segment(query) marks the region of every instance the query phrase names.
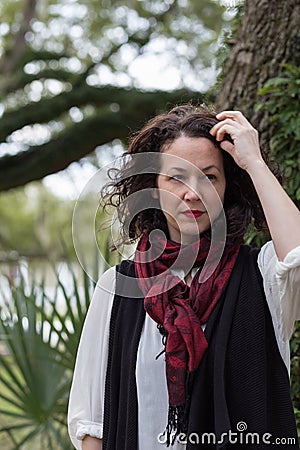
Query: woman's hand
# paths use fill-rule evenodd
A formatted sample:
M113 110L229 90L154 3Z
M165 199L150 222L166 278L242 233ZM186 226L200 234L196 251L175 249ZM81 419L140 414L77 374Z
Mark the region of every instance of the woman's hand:
M102 440L97 439L97 438L86 435L83 440L82 443L82 450L102 450Z
M232 156L237 164L243 169L245 169L251 178L262 206L279 261L283 261L289 251L300 245L300 214L296 206L288 196L263 160L261 155L258 137L258 133L247 120L240 111L224 111L216 116L219 121L210 131L213 136L221 143L221 147ZM233 144L227 140L223 140L226 133L231 137Z
M221 148L232 156L238 166L247 171L251 170L257 164L265 163L261 155L257 129L256 131L240 111L223 111L216 116L219 121L210 131L211 134L216 137L217 141L220 141ZM226 133L231 137L233 144L227 140L223 140Z

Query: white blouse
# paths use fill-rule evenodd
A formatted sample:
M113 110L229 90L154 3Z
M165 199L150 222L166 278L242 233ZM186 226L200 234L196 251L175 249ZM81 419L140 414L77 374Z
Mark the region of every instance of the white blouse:
M106 371L108 355L108 345L110 318L114 295L116 267L112 267L101 276L97 284L86 318L78 350L70 395L68 417L69 434L74 447L78 450L82 450L82 439L87 435L102 439L103 433L104 393ZM162 350L162 339L155 322L146 314L137 355L136 376L138 403L138 440L139 450L162 450L161 434L164 430L167 422L168 398L165 371L165 362L163 356L154 359ZM300 320L300 246L289 252L283 262L278 261L272 241L263 246L258 255L258 265L263 278L265 292L272 318L276 337L281 355L288 369L290 364L289 340L292 334L295 320ZM176 442L171 450L185 450L185 444Z

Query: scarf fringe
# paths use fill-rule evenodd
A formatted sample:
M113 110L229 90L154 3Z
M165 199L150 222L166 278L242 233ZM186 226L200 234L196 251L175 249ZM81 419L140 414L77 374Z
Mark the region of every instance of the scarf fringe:
M178 406L169 406L168 415L168 422L163 436L166 438L166 446L174 445L177 436L182 433L187 436L189 415L190 408L192 387L193 386L195 373L188 372L186 379L186 391L187 395L185 404Z
M157 355L155 359L157 360L161 355L165 353L166 349L166 342L168 334L169 333L165 330L164 326L158 323L157 326L157 327L159 331L162 336L162 340L163 350Z
M168 448L171 444L173 446L175 442L177 436L183 433L186 435L187 431L187 424L188 420L187 409L186 404L179 406L169 406L168 417L168 422L166 428L164 432L164 436L166 439L166 445Z

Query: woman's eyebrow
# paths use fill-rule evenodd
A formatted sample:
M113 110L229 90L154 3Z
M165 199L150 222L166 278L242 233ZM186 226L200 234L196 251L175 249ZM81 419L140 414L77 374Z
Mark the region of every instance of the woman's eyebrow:
M220 169L215 165L210 165L201 169L200 170L204 172L209 170L213 168L217 169L220 173Z
M169 167L167 170L168 172L173 170L176 171L183 172L187 172L189 171L189 167L185 168L181 167ZM210 165L205 167L201 169L198 169L203 172L210 170L214 168L218 170L220 173L220 169L215 165Z
M176 171L185 172L187 171L187 169L182 167L171 167L169 168L168 169L168 170L172 170Z

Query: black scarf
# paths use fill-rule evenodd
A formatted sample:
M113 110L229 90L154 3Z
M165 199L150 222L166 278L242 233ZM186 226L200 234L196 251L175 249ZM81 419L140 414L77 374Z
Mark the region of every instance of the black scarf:
M192 389L191 403L188 428L188 434L197 433L200 437L205 433L215 433L216 443L187 443L187 450L231 448L258 450L272 448L261 443L230 443L228 431L237 432L237 423L246 422L247 431L259 434L270 433L273 439L285 437L295 439L295 444L274 447L290 450L299 448L297 441L297 433L291 400L288 373L279 351L268 306L264 294L261 276L257 264L257 251L247 246L242 246L225 294L220 300L210 317L205 330L209 346L196 373ZM142 292L140 299L115 295L110 326L109 354L105 391L103 450L138 450L138 408L135 375L137 350L145 317ZM133 261L125 261L117 268L117 283L122 282L118 274L123 273L130 277L136 277ZM153 436L153 442L157 442L157 436ZM124 292L129 292L125 287Z
M174 441L176 435L187 432L187 424L189 405L189 393L187 388L206 351L208 344L201 325L207 323L210 315L225 289L239 253L240 243L227 244L220 254L219 247L211 248L211 241L204 237L199 240L184 246L173 241L164 239L160 234L154 232L154 236L150 242L148 233L144 233L138 244L135 256L135 264L139 287L145 296L144 301L145 310L158 325L165 337L165 350L166 374L169 402L168 422L166 427L167 445L171 443L171 433ZM187 286L182 280L171 273L170 268L177 265L189 271L191 263L191 254L195 257L194 266L200 267L192 281L191 286ZM199 278L205 271L207 279L201 283ZM210 263L207 263L210 250Z

